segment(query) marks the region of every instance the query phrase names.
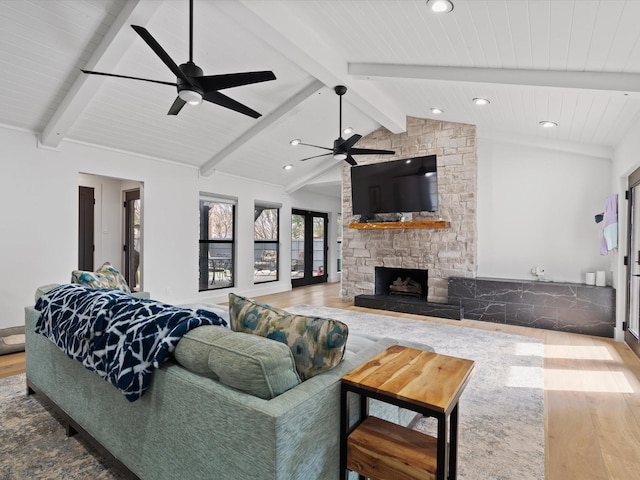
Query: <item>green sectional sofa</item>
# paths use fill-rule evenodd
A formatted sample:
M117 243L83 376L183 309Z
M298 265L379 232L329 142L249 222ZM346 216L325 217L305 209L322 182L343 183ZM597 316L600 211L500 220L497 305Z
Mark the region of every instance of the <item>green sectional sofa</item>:
M160 369L154 371L150 387L140 400L130 402L114 387L69 358L48 339L34 331L40 313L31 306L25 309L27 383L31 391L42 395L63 412L71 431L76 430L93 439L140 479L157 480L194 479L239 480L335 480L339 478L339 420L340 380L343 375L397 341L390 338L378 338L349 333L344 360L333 369L315 376L268 400L233 388L205 375L191 371L174 361L169 361ZM414 415L382 403L371 403L371 413L407 425ZM231 335L247 335L233 331Z

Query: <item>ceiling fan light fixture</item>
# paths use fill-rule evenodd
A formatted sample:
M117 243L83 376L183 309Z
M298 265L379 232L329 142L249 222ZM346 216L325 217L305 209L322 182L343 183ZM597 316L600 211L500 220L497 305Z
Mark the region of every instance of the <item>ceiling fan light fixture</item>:
M178 91L178 95L182 100L191 105L198 105L202 103L203 97L200 93L193 90L185 89Z
M346 160L347 156L347 154L343 153L337 153L333 155L333 158L337 160Z
M289 142L291 146L296 146L300 144L301 143L301 139L296 139L298 138L294 139L293 139Z
M453 3L449 0L427 0L427 5L429 5L432 11L436 13L450 13L454 7Z

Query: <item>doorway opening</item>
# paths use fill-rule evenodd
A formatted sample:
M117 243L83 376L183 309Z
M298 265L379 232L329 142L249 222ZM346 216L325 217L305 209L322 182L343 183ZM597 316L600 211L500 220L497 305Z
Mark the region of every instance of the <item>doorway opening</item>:
M90 271L107 262L122 273L132 291L142 291L143 284L143 184L139 181L80 173L78 178L79 192L79 228L78 247L79 269Z

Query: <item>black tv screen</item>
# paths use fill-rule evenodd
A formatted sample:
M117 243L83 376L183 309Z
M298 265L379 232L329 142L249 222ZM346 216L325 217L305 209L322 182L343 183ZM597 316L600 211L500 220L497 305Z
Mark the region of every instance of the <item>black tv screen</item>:
M438 207L438 188L436 155L426 156L351 167L352 203L353 214L368 215L383 213L419 212L424 211L436 211Z

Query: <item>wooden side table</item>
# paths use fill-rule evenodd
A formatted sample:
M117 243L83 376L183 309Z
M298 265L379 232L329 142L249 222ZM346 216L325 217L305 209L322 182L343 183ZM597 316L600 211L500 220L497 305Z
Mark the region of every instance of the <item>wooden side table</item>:
M358 472L360 480L366 477L378 480L412 480L416 479L455 480L457 463L458 401L475 367L473 361L395 345L372 358L343 377L341 385L340 479L346 480L347 470ZM438 424L437 438L432 436L368 415L368 403L369 397L420 413L425 416L436 417ZM361 395L359 420L350 430L349 425L348 392Z

